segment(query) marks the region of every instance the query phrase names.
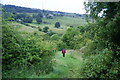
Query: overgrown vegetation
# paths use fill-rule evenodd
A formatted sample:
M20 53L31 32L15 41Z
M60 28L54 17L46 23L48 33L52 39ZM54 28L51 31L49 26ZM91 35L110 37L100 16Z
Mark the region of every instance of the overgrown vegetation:
M11 24L8 22L4 22L3 20L2 31L3 35L2 38L3 54L2 52L3 58L2 56L3 62L3 77L5 78L10 77L8 78L12 77L10 78L19 77L24 77L22 76L23 75L19 76L20 73L24 73L24 69L26 72L26 70L30 71L31 70L27 70L31 68L36 74L37 76L38 74L39 72L39 75L43 73L50 73L48 72L52 71L52 65L51 60L54 54L53 49L54 48L56 48L56 44L52 42L46 41L48 40L42 40L44 39L37 34L29 34L28 36L28 33L21 33L16 31L15 27L12 27L7 24ZM23 69L21 70L23 71L19 70L17 73L8 75L11 70L15 69ZM42 67L37 67L40 66Z
M120 16L120 6L119 2L113 3L107 3L91 2L93 3L89 3L85 4L86 8L87 11L90 12L91 15L94 20L97 20L93 23L90 23L89 26L90 30L88 32L90 37L89 38L93 41L89 44L88 44L85 50L84 54L87 55L87 56L84 61L83 69L81 75L82 73L84 77L93 78L108 78L119 79L120 77L118 76L120 71L119 68L120 60L119 56L120 57L120 39L118 33L119 35L120 29L120 22L119 24ZM103 11L103 13L101 17L97 15L102 11Z
M3 18L2 26L3 30L2 31L3 35L2 37L3 53L2 51L3 57L2 56L3 61L3 78L11 78L9 77L17 78L21 78L25 77L29 79L30 75L36 75L37 79L43 75L47 75L43 77L47 77L55 78L60 77L68 77L75 78L79 77L84 78L108 78L119 79L120 71L120 67L119 69L120 63L120 40L119 36L120 32L120 8L120 2L111 3L109 2L101 3L97 2L93 2L89 3L89 2L85 4L86 11L91 14L89 15L87 19L88 24L83 20L84 21L80 23L76 23L80 20L82 21L82 19L65 16L61 14L61 16L56 16L58 15L53 16L48 13L44 13L45 17L42 12L38 13L25 13L27 14L20 13L16 13L6 12L3 8L3 13L5 13L2 18ZM59 51L63 48L64 48L69 52L68 57L64 58L62 58L62 62L61 62L58 55L59 55L57 51ZM64 71L60 68L62 70L61 71L57 68L62 67L67 71ZM100 17L99 14L102 12L103 13ZM61 63L65 64L61 66ZM54 67L56 63L57 67ZM15 70L18 73L14 73ZM62 74L68 74L63 76ZM60 71L60 72L56 72L57 70ZM81 60L78 59L80 58ZM78 61L76 62L73 61Z

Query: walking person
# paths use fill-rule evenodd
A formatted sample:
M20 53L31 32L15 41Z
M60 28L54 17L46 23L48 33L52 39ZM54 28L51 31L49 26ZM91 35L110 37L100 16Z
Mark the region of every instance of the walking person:
M63 57L65 57L66 50L63 48L62 51Z

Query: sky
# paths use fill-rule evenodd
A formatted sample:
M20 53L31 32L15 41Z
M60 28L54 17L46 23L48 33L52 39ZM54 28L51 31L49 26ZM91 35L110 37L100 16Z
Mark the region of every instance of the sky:
M83 3L85 0L0 0L0 3L5 4L9 4L18 6L25 7L33 8L42 9L56 11L69 12L74 13L85 14L85 11Z

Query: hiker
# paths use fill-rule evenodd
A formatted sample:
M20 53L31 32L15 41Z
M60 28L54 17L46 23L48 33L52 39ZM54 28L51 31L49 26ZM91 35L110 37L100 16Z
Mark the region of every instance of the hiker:
M63 57L65 57L66 50L63 48L62 51Z

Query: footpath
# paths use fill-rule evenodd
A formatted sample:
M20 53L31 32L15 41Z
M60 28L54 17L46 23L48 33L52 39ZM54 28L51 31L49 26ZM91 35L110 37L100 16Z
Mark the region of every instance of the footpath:
M81 53L74 50L66 50L66 54L65 57L63 57L61 51L57 52L55 55L53 61L52 59L53 63L53 72L52 72L48 74L39 76L41 78L82 78L82 75L81 77L80 72L83 60L81 55L83 55Z

